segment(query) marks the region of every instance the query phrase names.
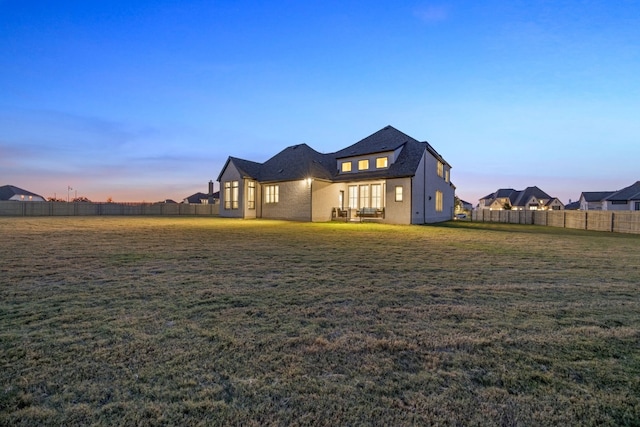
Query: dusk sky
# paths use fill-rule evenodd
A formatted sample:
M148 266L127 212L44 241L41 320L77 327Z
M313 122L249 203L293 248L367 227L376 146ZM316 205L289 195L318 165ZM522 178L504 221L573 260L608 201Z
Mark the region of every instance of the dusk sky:
M169 198L179 201L198 191L206 192L209 180L215 181L228 155L263 162L289 145L305 143L322 153L335 152L389 125L432 145L452 166L451 178L460 197L472 203L501 187L521 190L534 184L566 203L584 191L618 190L640 180L640 1L348 1L76 1L0 0L0 185L11 184L47 197L67 198L68 186L93 201L157 201Z

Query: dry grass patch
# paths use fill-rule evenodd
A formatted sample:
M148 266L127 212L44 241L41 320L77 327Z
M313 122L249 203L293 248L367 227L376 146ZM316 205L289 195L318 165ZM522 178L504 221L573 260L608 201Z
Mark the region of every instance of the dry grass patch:
M638 297L640 240L637 236L504 224L450 223L442 226L408 227L373 224L319 224L191 218L82 217L78 218L0 218L0 234L5 237L0 248L0 424L255 425L411 425L638 425L640 417L640 304Z

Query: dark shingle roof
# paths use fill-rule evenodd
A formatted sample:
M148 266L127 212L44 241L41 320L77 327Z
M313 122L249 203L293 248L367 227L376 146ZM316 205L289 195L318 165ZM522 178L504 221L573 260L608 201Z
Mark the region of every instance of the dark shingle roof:
M607 201L621 201L636 200L640 200L640 181L638 181L633 184L618 191L606 198Z
M417 140L390 126L386 127L359 141L345 148L334 153L336 159L347 157L357 156L379 152L388 151L392 151L403 145L408 141L418 142Z
M582 195L587 202L598 202L602 201L616 192L612 191L598 191L596 192L582 192Z
M243 176L252 178L262 182L290 181L308 178L321 179L333 181L345 181L382 178L392 178L410 176L414 176L424 152L427 150L444 163L449 164L426 142L420 142L390 126L386 127L350 146L334 153L324 154L318 152L305 144L301 144L288 147L262 164L232 157L229 157L218 178L218 182L229 162L233 162ZM342 158L396 150L403 147L396 159L387 169L375 170L350 174L340 174L337 168L337 159Z
M551 199L551 196L550 196L536 186L528 187L524 190L520 192L517 199L511 204L514 206L524 206L531 197L534 197L538 199Z
M306 144L301 144L288 147L268 160L262 165L260 175L260 180L264 182L275 181L288 181L309 178L325 179L330 180L336 171L336 164L331 158L316 151Z
M0 200L8 200L12 197L16 195L33 196L43 198L39 195L12 185L5 185L0 187Z
M202 199L206 200L208 199L209 195L201 192L198 192L186 198L187 203L194 204L200 204Z

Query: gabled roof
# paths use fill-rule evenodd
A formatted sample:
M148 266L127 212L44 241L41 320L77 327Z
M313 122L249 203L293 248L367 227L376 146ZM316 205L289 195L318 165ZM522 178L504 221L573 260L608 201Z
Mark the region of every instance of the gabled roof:
M216 181L220 181L222 174L227 167L229 163L233 163L243 178L250 178L254 179L259 180L260 171L262 164L255 162L234 157L229 156L218 177Z
M39 197L45 200L42 196L20 188L12 185L5 185L0 187L0 200L10 200L13 196L18 195L30 196Z
M317 152L306 144L300 144L288 147L283 150L262 164L232 157L228 158L217 179L219 182L229 163L233 163L243 177L250 178L263 182L271 182L288 181L309 178L334 181L349 181L382 178L394 178L410 176L414 175L426 149L437 159L450 166L427 142L420 142L399 131L391 126L387 126L382 129L350 146L334 153L325 154ZM337 168L337 159L341 158L393 151L401 148L397 158L388 168L350 174L340 174Z
M533 197L540 199L551 199L551 196L550 196L536 186L531 187L527 187L525 190L521 191L516 200L512 202L512 206L523 206Z
M615 193L615 191L597 191L595 192L582 192L581 194L583 198L584 198L586 202L600 202Z
M336 171L336 163L326 156L314 150L306 144L299 144L287 148L274 156L261 165L260 180L264 182L275 181L288 181L309 178L325 179L330 180Z
M198 192L184 199L191 204L197 204L201 203L201 200L205 200L209 198L208 194L202 193L203 192Z
M486 196L479 200L494 200L500 198L510 198L514 192L518 193L516 190L512 189L508 188L510 189L498 189L497 191Z
M382 129L359 141L345 148L334 153L336 159L348 157L358 156L380 152L388 151L392 151L409 141L418 142L418 141L391 126L387 126Z
M608 201L621 201L636 200L640 200L640 181L636 181L635 183L616 192L605 199Z

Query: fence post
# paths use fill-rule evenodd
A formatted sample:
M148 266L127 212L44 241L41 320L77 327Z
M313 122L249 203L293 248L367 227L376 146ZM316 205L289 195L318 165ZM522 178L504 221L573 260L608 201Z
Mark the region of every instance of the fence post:
M611 232L614 232L615 226L615 212L611 211Z

